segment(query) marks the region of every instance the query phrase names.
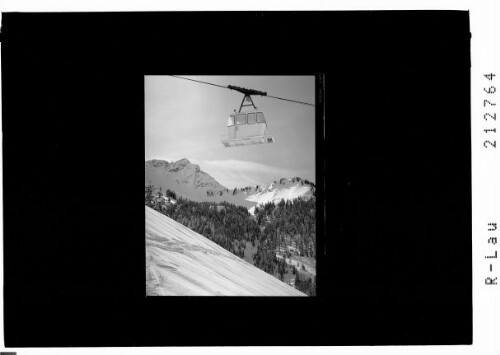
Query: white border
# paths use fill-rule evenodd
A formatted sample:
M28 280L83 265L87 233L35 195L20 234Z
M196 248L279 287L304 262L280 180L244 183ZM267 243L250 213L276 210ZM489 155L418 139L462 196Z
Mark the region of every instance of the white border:
M499 181L500 149L500 139L497 138L498 148L494 151L486 151L482 144L485 138L483 130L487 128L482 118L483 110L482 106L484 81L483 74L493 72L497 74L495 83L500 92L500 72L498 51L500 34L500 5L497 0L427 1L357 1L295 0L283 1L273 0L231 1L186 1L179 2L147 1L106 1L102 0L68 1L47 0L43 1L2 0L0 7L1 12L56 12L105 11L158 11L283 10L305 11L318 10L470 10L472 64L471 73L471 97L472 162L473 256L473 271L474 343L470 346L416 346L350 347L313 347L299 348L295 347L199 348L143 348L35 349L27 348L3 350L3 291L0 297L0 351L17 351L19 355L29 354L163 354L167 352L171 354L228 354L283 353L288 355L317 354L325 354L333 351L345 354L398 354L402 352L406 354L485 354L500 355L499 339L495 344L495 334L500 340L500 308L498 304L500 297L500 286L487 288L483 285L488 266L483 256L491 254L492 246L487 244L485 228L488 222L494 221L500 224L500 210L498 205L500 190L494 184ZM0 228L2 232L2 239L0 243L0 284L3 284L3 202L0 206ZM495 102L500 102L500 93L494 94ZM3 185L0 189L0 198L3 198ZM0 161L2 156L2 149L0 145ZM497 261L495 265L500 270L500 265ZM0 179L3 172L0 166ZM495 111L500 117L500 110ZM500 131L497 121L496 128Z
M437 1L427 0L418 1L400 0L392 0L378 1L362 0L340 1L310 0L306 1L300 0L261 0L245 1L215 0L210 1L200 0L167 1L155 0L132 1L128 0L114 0L110 1L100 0L73 1L49 0L40 1L34 0L3 0L0 6L2 11L7 12L15 11L20 12L67 12L132 11L264 11L304 11L327 10L450 10L467 10L480 4L490 2L489 0L441 0Z
M472 175L472 202L473 212L472 216L473 238L473 332L474 352L480 354L500 354L499 340L500 336L500 328L498 322L500 316L498 304L500 300L500 264L497 259L494 263L494 270L493 275L489 272L489 263L484 256L492 254L493 249L499 250L499 244L493 247L486 242L491 233L487 231L489 222L497 222L500 228L500 210L497 203L500 199L498 184L500 159L499 146L495 149L484 148L483 144L486 139L496 139L500 145L498 133L494 136L482 130L493 127L500 131L499 120L492 124L483 120L483 113L490 111L483 107L483 100L488 99L497 103L495 112L500 116L500 71L498 51L499 45L498 36L500 32L500 7L493 1L487 1L483 7L474 6L471 12L471 31L472 35L471 44L472 59L471 68L471 87ZM491 275L499 277L498 286L486 286L484 280ZM487 95L482 89L492 84L498 89L494 95ZM497 76L491 82L486 79L483 74L494 72ZM500 238L500 229L493 234Z

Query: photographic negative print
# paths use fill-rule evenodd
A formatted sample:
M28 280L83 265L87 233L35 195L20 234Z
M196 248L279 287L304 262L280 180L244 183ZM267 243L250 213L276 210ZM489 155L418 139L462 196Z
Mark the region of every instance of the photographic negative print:
M316 227L315 76L174 76L145 76L145 126L146 290L146 296L316 296Z

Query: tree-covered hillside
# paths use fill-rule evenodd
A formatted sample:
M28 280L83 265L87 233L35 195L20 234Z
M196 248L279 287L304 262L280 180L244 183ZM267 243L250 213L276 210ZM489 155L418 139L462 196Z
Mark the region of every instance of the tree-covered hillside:
M206 237L236 255L247 260L259 268L280 279L288 282L293 278L295 282L294 286L301 291L309 295L315 295L315 276L295 259L306 260L315 258L316 246L315 215L316 217L315 199L304 200L300 198L285 202L284 200L277 204L268 203L260 208L255 208L255 216L251 215L245 207L235 205L225 202L218 203L208 202L196 202L178 197L173 191L168 190L164 192L150 184L145 187L145 204Z

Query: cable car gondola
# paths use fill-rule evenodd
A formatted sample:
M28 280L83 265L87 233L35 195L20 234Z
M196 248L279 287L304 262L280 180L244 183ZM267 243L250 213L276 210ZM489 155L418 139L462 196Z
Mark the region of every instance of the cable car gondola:
M238 112L230 114L227 125L228 135L222 138L221 143L226 147L246 146L260 144L274 143L274 138L269 134L264 113L262 111L258 111L252 100L251 95L258 95L265 96L267 93L254 90L237 87L229 85L228 88L244 93L244 97L241 104ZM251 111L244 112L241 110L245 107L252 107Z
M229 117L227 125L228 135L221 138L221 143L226 147L246 146L260 144L274 143L274 137L268 132L267 123L263 112L257 110L251 97L253 95L262 96L310 106L314 107L315 105L310 103L269 95L265 92L230 85L224 86L199 80L182 77L174 75L169 75L172 77L218 87L237 91L243 94L244 96L238 112L234 111ZM243 107L250 107L254 108L246 112L242 112ZM249 101L249 105L244 103Z

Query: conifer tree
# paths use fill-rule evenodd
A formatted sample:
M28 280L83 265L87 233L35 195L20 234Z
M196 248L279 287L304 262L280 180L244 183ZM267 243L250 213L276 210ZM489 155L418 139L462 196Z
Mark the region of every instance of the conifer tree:
M149 186L148 184L145 188L145 202L146 206L151 207L153 207L154 193L154 186L149 181Z

